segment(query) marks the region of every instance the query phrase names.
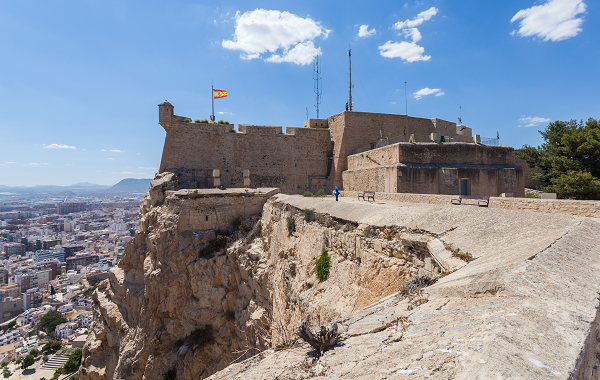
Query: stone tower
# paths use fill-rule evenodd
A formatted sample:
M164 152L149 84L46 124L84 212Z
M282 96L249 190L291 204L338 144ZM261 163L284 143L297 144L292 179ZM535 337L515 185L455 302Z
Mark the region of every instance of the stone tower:
M174 106L166 100L164 102L158 105L159 109L159 124L166 130L170 129L172 123L174 118Z

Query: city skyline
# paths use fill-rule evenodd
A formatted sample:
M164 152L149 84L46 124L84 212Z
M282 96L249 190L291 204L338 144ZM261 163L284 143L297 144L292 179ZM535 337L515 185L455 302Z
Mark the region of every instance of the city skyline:
M582 0L512 1L497 3L430 1L347 5L341 2L288 4L279 2L226 2L217 7L200 2L176 1L167 5L154 1L83 3L70 1L55 5L43 2L4 4L0 11L0 29L11 56L0 64L6 74L0 81L0 96L6 111L0 125L0 184L8 186L67 185L84 182L110 186L125 178L153 178L160 162L165 133L158 123L158 104L166 99L175 106L175 114L205 120L211 113L211 84L228 92L228 98L215 100L216 117L236 124L301 126L306 117L316 117L313 83L314 58L318 55L321 63L323 96L319 114L322 118L344 111L347 98L348 48L352 49L354 111L405 114L427 118L435 117L456 122L461 106L463 123L485 138L500 135L500 144L517 147L542 143L538 131L554 120L598 118L599 108L592 84L598 82L598 33L593 27L598 18L598 4Z

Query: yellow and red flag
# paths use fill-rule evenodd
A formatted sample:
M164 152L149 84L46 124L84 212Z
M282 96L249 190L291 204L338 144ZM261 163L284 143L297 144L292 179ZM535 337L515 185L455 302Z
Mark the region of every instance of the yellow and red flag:
M223 98L223 97L227 97L227 91L225 90L221 90L213 89L213 93L214 99Z

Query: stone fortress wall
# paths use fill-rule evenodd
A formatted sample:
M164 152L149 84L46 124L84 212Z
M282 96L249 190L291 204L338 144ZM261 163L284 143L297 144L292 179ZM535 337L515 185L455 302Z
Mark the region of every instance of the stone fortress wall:
M392 193L447 194L460 194L460 179L467 180L468 194L473 195L498 195L502 193L512 193L518 197L524 197L523 170L517 164L513 148L463 143L422 143L418 144L404 143L395 144L348 156L348 169L343 174L344 190L367 190Z
M522 164L517 162L512 148L473 144L479 141L479 136L473 136L470 128L437 118L429 119L400 115L359 112L343 112L325 119L307 119L301 128L288 126L283 134L281 126L239 125L236 133L232 124L210 124L186 122L187 118L175 115L173 106L166 101L159 105L159 122L167 133L159 172L179 170L187 170L198 188L213 188L213 168L221 171L221 185L228 187L243 187L243 170L250 170L251 187L279 187L283 193L302 193L307 190L315 192L321 188L331 193L334 186L347 190L365 190L438 194L460 194L460 179L469 178L469 194L497 196L501 193L513 193L517 196L524 196L524 182ZM408 142L411 137L418 143L414 144ZM443 135L446 143L438 143Z
M213 188L212 169L219 169L221 173L221 185L227 187L243 187L243 170L250 170L251 187L277 187L286 193L300 193L309 189L309 175L326 175L328 150L330 142L328 129L286 127L286 133L282 133L282 127L278 126L238 125L238 132L232 133L233 124L210 124L175 121L178 117L172 114L172 106L161 106L160 123L167 132L159 172L182 168L195 170L198 188ZM323 186L324 179L311 179L315 187ZM171 113L162 111L170 109Z

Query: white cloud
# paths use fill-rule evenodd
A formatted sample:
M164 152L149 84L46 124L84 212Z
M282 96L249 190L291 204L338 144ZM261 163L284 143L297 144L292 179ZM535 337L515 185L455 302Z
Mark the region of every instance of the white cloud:
M397 103L395 102L390 102L390 103L395 105Z
M320 50L314 47L313 41L320 36L327 38L330 31L323 27L317 22L309 18L302 18L285 11L258 9L240 14L238 10L235 17L236 26L233 40L222 40L223 48L242 51L241 58L247 60L260 58L261 54L267 53L274 53L264 61L279 63L284 62L289 62L301 65L305 65L311 63ZM283 53L273 54L281 48Z
M526 124L525 127L531 127L536 126L542 123L546 123L550 122L550 118L534 117L523 117L518 120ZM518 126L521 127L521 125Z
M401 30L399 34L411 39L412 42L405 41L399 42L395 42L389 41L379 47L381 56L392 58L401 58L407 62L424 61L430 60L431 56L427 55L423 55L425 48L415 43L422 39L422 35L416 27L429 20L438 13L438 8L432 7L427 10L420 13L412 19L408 19L404 21L398 21L393 26L394 29Z
M101 149L102 152L114 152L121 153L125 151L123 151L118 149L114 149L110 150Z
M511 31L511 35L517 34L523 37L534 36L542 38L546 41L558 41L570 38L575 36L582 30L581 26L583 22L583 18L575 18L586 11L586 4L581 0L550 0L541 5L533 6L531 8L523 9L516 13L511 20L511 23L520 19L519 29Z
M117 160L114 158L108 158L108 160Z
M61 144L51 144L46 146L43 148L58 149L76 149L76 147L72 146L65 145Z
M139 169L148 170L157 170L157 168L151 167L138 167Z
M7 164L17 164L17 162L4 162Z
M431 89L426 87L414 93L413 94L415 99L418 100L422 98L424 96L432 94L436 94L436 96L440 96L445 94L439 89Z
M438 8L432 7L427 10L420 13L414 18L412 20L406 19L408 20L396 22L393 26L394 29L398 29L412 28L420 25L429 20L438 13Z
M48 165L48 163L30 163L27 165L32 166L41 166Z
M313 61L314 57L320 53L320 49L315 48L312 41L308 41L306 42L297 44L290 50L284 50L283 55L274 54L270 57L264 60L267 62L271 62L278 63L285 62L294 63L300 65L305 65L309 64Z
M403 30L403 34L407 37L409 37L414 41L412 42L417 42L422 39L422 35L421 34L417 28L409 28Z
M408 62L423 61L427 61L432 57L428 55L423 56L424 48L412 42L403 41L398 43L398 42L387 41L383 46L379 46L380 51L380 55L385 57L392 58L400 58Z
M376 34L376 32L375 28L372 28L370 31L368 28L368 24L364 24L359 27L358 37L362 37L364 38L369 37Z

